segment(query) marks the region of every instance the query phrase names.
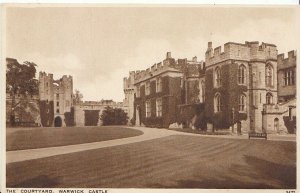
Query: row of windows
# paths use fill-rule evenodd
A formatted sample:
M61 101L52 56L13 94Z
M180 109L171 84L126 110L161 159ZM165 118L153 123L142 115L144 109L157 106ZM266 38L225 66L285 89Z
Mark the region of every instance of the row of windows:
M221 112L222 102L220 93L217 93L214 98L214 112ZM247 101L246 95L243 94L239 96L239 110L240 112L244 112L246 111L246 107ZM266 96L266 104L273 104L273 95L271 93L267 93Z
M163 99L159 98L157 99L156 100L156 117L161 117L162 115L162 100ZM147 100L145 104L146 110L146 117L151 117L152 113L151 115L151 103L148 99L148 102Z
M288 70L284 72L284 85L286 86L291 85L295 85L295 74L294 70Z
M159 77L155 80L156 87L156 91L157 93L162 91L162 79L163 78ZM150 85L150 81L147 81L145 85L145 93L146 95L150 95L151 89ZM138 97L140 97L140 86L137 86L137 90L136 95Z
M265 80L266 86L273 86L274 84L274 71L273 67L269 64L268 64L265 69ZM242 85L246 84L246 66L242 64L241 64L238 69L238 84L242 84ZM221 85L221 71L220 67L216 67L214 73L214 83L215 87L220 87ZM291 73L288 77L294 77ZM293 78L290 78L290 81L291 83ZM259 79L261 78L259 75ZM288 80L289 78L287 78L287 82Z
M214 101L214 110L217 114L217 112L221 112L222 101L221 100L221 96L218 92L215 96ZM243 94L239 96L239 111L241 112L245 112L246 110L246 96Z

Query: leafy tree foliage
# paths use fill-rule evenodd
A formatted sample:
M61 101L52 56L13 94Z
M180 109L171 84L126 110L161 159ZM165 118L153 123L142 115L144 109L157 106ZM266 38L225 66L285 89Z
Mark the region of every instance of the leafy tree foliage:
M83 96L81 92L79 90L75 90L74 97L74 104L79 104L82 100Z
M13 127L15 123L15 113L16 109L20 108L23 106L29 106L23 104L25 103L29 104L29 100L30 96L38 94L38 81L35 77L36 71L36 64L32 62L27 62L27 61L22 64L18 63L18 61L14 59L7 59L6 80L6 93L10 94L12 100L11 109L10 121ZM16 95L21 95L22 97L16 104Z
M106 107L102 114L100 118L104 126L105 125L126 125L128 120L127 112L126 114L123 109L119 108L114 108L107 106L109 107Z

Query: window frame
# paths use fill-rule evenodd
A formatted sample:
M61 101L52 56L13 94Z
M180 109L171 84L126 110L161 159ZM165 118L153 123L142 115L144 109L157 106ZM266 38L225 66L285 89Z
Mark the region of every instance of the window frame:
M238 68L238 84L241 85L245 85L246 83L246 66L244 64L240 64Z
M217 87L217 88L221 86L221 69L218 65L215 69L214 75L215 87Z
M139 98L140 96L140 85L137 85L136 88L136 97Z
M158 93L162 91L162 78L161 77L157 77L156 82L156 93Z
M221 112L222 110L221 95L220 93L216 93L214 97L214 112L217 113Z
M156 116L158 117L162 117L162 98L157 98L156 101Z
M151 102L152 101L148 100L145 102L145 106L146 118L152 117L151 116Z
M145 87L145 95L150 95L150 84L151 86L149 79L147 82L146 80Z
M272 65L271 64L267 64L265 68L265 81L266 87L270 87L274 86L274 69Z
M239 97L239 112L246 112L247 107L246 103L247 105L247 98L245 94L241 94Z
M273 94L269 92L267 92L266 95L266 104L274 104L273 101Z

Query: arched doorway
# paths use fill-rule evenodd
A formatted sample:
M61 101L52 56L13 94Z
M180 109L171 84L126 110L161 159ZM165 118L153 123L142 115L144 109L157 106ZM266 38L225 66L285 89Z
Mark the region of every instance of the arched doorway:
M277 131L279 130L279 120L280 119L276 118L274 120L274 130Z
M62 125L62 121L61 117L57 116L54 121L54 126L57 127L61 127Z

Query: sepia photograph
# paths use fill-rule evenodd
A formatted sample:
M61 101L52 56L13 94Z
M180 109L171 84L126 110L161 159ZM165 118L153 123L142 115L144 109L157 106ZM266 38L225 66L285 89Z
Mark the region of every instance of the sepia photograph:
M297 74L297 50L299 46L300 22L300 10L298 6L249 6L169 5L75 4L47 5L36 4L26 5L13 4L5 6L4 29L5 33L3 65L6 69L5 95L6 145L6 188L90 188L195 189L272 189L297 190L296 114Z

